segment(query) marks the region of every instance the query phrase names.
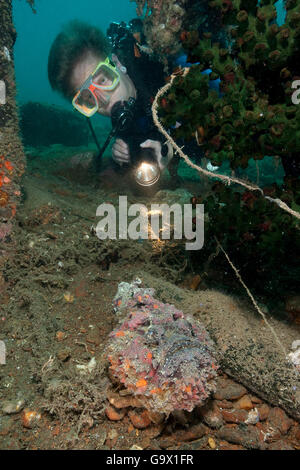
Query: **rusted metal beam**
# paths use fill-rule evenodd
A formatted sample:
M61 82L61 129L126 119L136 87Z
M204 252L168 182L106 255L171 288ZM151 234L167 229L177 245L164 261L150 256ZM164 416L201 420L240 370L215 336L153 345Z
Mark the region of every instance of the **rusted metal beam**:
M0 0L0 244L1 250L0 255L0 265L9 242L12 238L11 234L13 227L16 211L20 201L21 191L20 187L21 177L24 172L25 166L25 157L22 143L20 137L19 124L16 100L16 90L13 47L17 36L13 23L12 10L12 0Z

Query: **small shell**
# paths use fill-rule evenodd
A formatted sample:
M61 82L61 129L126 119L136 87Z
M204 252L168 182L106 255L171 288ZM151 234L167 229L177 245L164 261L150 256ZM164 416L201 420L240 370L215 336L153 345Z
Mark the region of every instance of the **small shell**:
M8 401L4 401L2 407L2 412L9 415L19 413L23 408L25 404L25 400L23 399L16 399L14 400Z
M299 348L293 352L289 353L287 357L287 359L297 367L299 367L300 365L300 348Z
M291 346L292 350L295 350L300 347L300 340L297 340L293 341L293 342Z
M254 410L249 411L248 416L245 422L247 424L256 424L259 420L259 413L257 409L257 408L252 409Z
M96 360L93 356L87 365L80 364L76 365L77 369L78 369L80 374L85 374L90 373L95 369L96 365L97 365Z
M27 409L26 408L23 412L22 417L22 423L24 427L30 429L36 426L38 426L37 425L41 418L41 414L39 412Z

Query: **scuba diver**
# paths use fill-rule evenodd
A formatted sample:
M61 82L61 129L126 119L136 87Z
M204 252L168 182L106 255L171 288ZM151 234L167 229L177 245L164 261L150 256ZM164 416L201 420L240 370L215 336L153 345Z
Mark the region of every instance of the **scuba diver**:
M162 171L168 166L173 157L173 148L158 131L153 121L151 108L153 100L159 88L165 84L163 66L151 58L144 42L141 19L134 19L127 25L123 23L111 23L106 36L97 28L86 23L76 20L71 21L55 39L50 50L48 62L48 76L52 89L59 92L88 120L97 113L111 118L112 129L105 143L96 158L96 169L100 168L102 155L113 137L115 139L112 149L112 158L118 165L133 169L135 181L141 186L156 185ZM96 136L89 121L90 127L97 144Z

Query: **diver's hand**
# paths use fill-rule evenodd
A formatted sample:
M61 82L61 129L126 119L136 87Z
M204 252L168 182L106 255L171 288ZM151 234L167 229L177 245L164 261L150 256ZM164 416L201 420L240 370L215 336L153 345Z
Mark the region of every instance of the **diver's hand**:
M124 163L129 163L130 161L130 153L128 144L126 142L119 138L118 137L112 147L112 157L115 162L121 165Z
M149 148L153 149L155 158L156 158L158 164L161 171L165 169L173 157L173 150L172 146L168 142L163 145L167 145L167 154L163 157L162 150L162 146L161 142L149 139L139 145L141 146L139 147L145 148Z

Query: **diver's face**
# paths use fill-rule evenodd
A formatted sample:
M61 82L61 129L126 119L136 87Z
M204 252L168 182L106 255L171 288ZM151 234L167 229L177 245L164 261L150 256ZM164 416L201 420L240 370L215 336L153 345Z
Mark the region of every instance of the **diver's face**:
M110 99L107 105L103 106L102 102L98 99L99 107L98 113L104 116L111 117L111 110L115 103L119 101L127 101L131 97L136 98L136 90L132 81L129 76L117 67L117 69L120 75L120 81L115 90L108 92ZM106 58L97 57L93 54L89 52L85 56L80 62L78 62L74 68L71 78L71 85L77 92L85 81L94 70L100 62ZM95 89L94 94L102 93L96 89Z

